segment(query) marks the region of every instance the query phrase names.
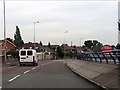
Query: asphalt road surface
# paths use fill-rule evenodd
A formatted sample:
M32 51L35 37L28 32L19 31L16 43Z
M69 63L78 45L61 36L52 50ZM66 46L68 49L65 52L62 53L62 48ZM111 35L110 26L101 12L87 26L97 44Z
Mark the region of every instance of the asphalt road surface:
M101 88L86 80L81 77L80 77L72 72L65 64L65 60L54 60L50 61L50 60L48 61L40 61L38 65L39 66L26 66L20 67L19 65L13 66L3 67L2 72L2 88L97 88L97 90L102 90Z

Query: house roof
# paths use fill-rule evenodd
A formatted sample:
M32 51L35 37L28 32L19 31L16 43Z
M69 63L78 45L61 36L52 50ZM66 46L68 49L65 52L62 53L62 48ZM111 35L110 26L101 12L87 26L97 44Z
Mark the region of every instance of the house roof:
M17 46L11 42L8 40L7 40L9 43L15 47Z
M5 41L7 42L11 45L15 47L17 46L15 45L11 42L8 40ZM0 45L3 45L5 40L0 40Z
M43 46L43 48L47 50L49 52L53 52L55 50L47 46Z
M53 49L52 49L46 45L41 46L40 44L36 43L35 44L36 48L37 46L36 50L37 52L41 52L41 49L44 49L48 51L49 52L53 52ZM34 48L34 43L25 43L22 47L26 48L24 49L29 49L31 47L33 50Z
M51 48L55 49L56 48L60 45L51 45Z
M23 46L25 49L29 49L31 47L33 50L34 48L34 43L29 43L31 42L23 44L22 48ZM36 43L35 42L35 46L38 47L42 47L40 44Z
M72 48L66 44L62 44L61 47L65 49L63 50L70 50Z
M12 50L16 50L15 49L16 46L11 42L7 40L6 39L6 44L7 46L6 51L7 53ZM0 40L0 44L1 48L0 49L2 49L0 53L1 56L4 56L5 51L4 51L3 47L4 49L4 40Z

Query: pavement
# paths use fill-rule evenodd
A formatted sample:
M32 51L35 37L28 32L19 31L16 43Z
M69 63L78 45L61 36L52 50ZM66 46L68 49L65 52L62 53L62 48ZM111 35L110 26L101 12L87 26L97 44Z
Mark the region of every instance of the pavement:
M2 68L10 66L15 66L19 64L18 60L13 60L15 61L12 61L4 63L1 64Z
M114 64L108 64L104 63L94 62L79 60L68 60L66 63L67 66L74 72L80 76L83 77L88 80L92 82L93 83L94 83L103 88L108 90L112 90L115 89L120 90L120 82L119 84L120 79L120 75L119 64L118 65Z

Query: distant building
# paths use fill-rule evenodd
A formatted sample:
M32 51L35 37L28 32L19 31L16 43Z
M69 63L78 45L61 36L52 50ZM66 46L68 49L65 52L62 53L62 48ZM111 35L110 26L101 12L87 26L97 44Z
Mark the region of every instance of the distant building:
M41 45L37 43L35 43L35 47L37 54L39 60L49 60L54 59L55 50L57 46L58 45L51 45L49 48L48 45ZM28 48L34 49L34 43L28 42L30 43L26 43L20 48L30 49Z
M61 47L62 47L64 52L68 52L71 51L71 47L69 46L67 45L69 44L62 44Z

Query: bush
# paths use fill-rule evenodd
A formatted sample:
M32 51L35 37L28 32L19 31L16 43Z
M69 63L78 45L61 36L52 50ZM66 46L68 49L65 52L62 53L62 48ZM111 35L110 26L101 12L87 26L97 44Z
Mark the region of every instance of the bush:
M15 58L19 58L19 51L11 50L6 54L9 55L10 55Z

